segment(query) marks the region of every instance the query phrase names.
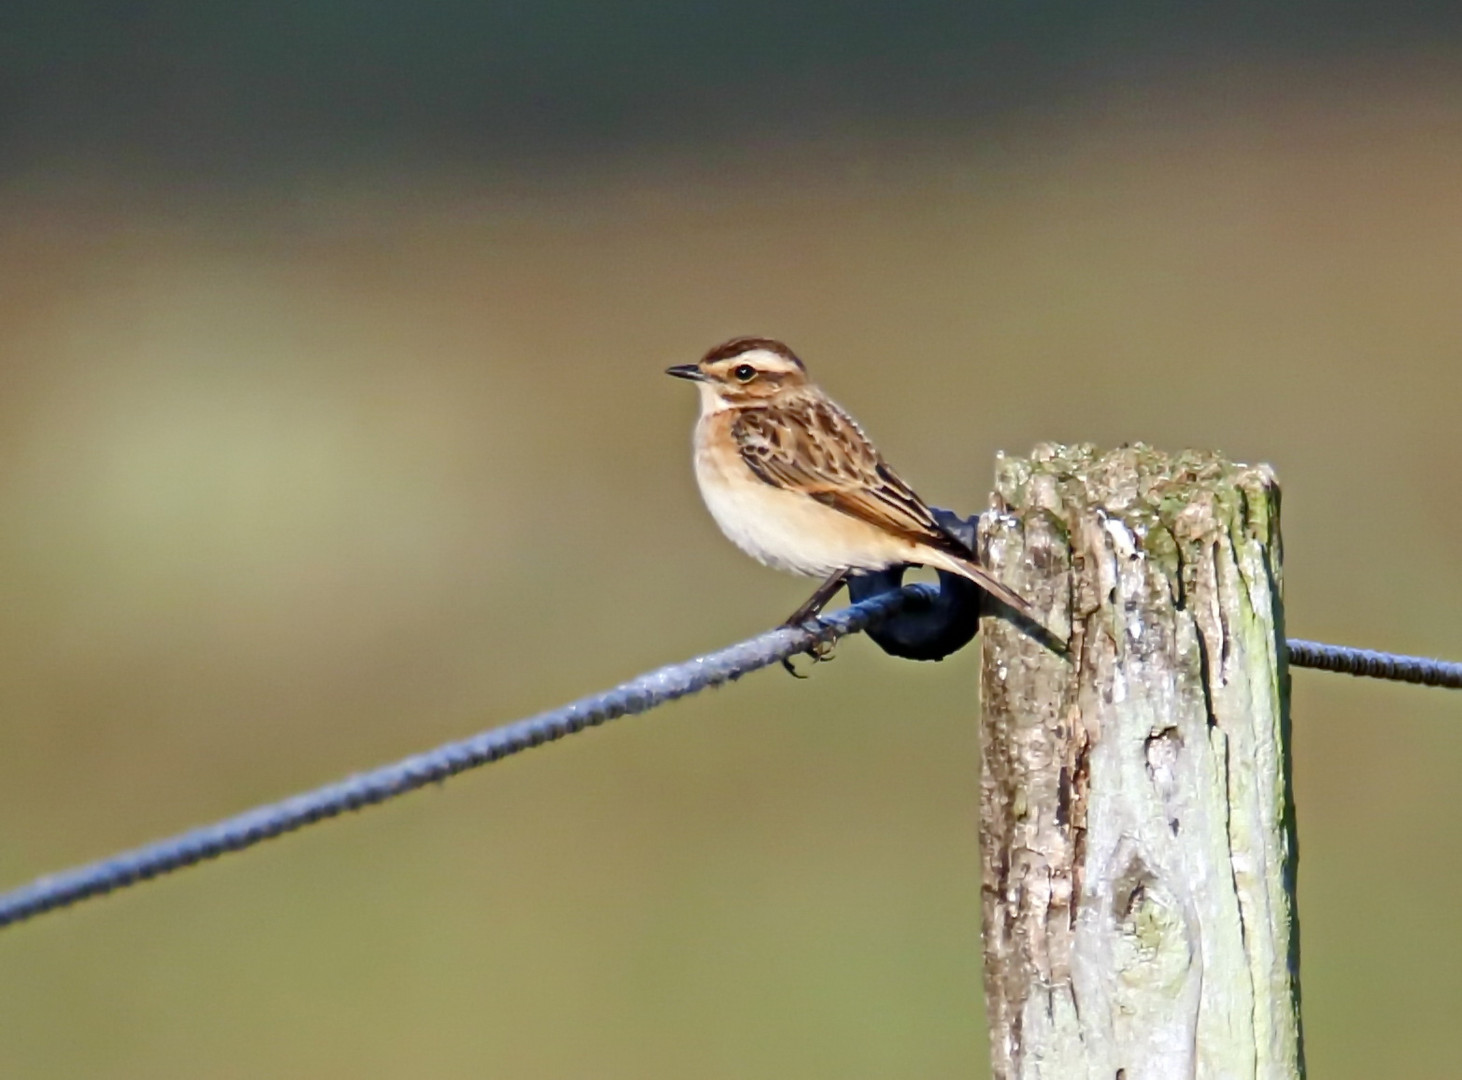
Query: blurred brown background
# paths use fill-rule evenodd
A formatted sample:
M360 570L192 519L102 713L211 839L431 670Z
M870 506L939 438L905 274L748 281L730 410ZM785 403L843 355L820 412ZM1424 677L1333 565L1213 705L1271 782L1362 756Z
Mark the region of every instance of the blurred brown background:
M13 3L0 12L0 816L0 880L10 885L522 715L764 628L801 600L807 585L753 565L714 532L688 472L693 394L659 373L737 332L785 337L931 502L971 511L983 505L995 452L1049 439L1207 447L1276 464L1284 483L1290 632L1324 640L1461 657L1462 22L1455 5L1145 5L767 4ZM0 935L0 1074L9 1077L967 1077L984 1075L975 836L975 656L904 664L856 639L804 683L774 672L453 781L445 787ZM1444 693L1300 672L1294 679L1305 1022L1314 1077L1453 1076L1462 938L1456 923L1462 706Z

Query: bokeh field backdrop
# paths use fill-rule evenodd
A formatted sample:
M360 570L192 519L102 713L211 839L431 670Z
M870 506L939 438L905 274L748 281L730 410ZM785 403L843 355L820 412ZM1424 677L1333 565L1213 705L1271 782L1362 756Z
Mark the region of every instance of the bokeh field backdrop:
M902 125L898 113L720 127L704 86L692 125L661 141L582 135L514 156L512 127L487 151L453 156L446 141L312 157L299 137L276 153L267 138L190 159L185 134L213 131L208 97L173 101L182 135L160 150L130 128L126 99L75 139L14 95L0 213L0 879L11 885L529 713L767 627L801 601L808 585L754 565L721 538L699 503L688 464L693 394L660 372L737 333L784 337L930 502L971 512L984 505L995 453L1053 440L1205 447L1275 464L1283 483L1289 632L1330 641L1462 658L1462 52L1397 46L1306 59L1267 55L1081 81L979 112ZM801 683L772 671L235 857L0 933L0 1076L19 1078L489 1077L599 1080L982 1077L975 655L927 666L889 659L860 638ZM1459 1074L1462 704L1457 695L1302 672L1293 680L1305 1022L1312 1077L1426 1079ZM269 168L230 173L257 149Z

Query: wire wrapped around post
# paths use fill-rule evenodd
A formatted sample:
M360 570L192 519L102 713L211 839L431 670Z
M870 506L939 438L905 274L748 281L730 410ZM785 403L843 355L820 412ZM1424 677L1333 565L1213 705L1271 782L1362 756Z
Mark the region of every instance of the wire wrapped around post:
M940 570L938 589L915 598L902 609L868 629L869 637L888 654L907 659L930 661L941 660L969 644L977 633L985 599L984 591L964 576ZM853 601L860 602L901 587L907 566L898 566L880 572L855 574L848 581L849 596ZM940 524L974 552L979 515L966 519L946 510L936 508L932 511Z

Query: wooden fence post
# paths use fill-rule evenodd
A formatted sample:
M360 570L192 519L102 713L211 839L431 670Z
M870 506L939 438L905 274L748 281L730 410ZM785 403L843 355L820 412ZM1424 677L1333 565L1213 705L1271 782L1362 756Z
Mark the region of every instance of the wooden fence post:
M1000 459L994 512L982 516L981 553L997 575L1048 613L1054 631L1072 630L1070 657L1055 655L1003 618L983 621L981 824L986 995L994 1077L1004 1080L1290 1080L1302 1077L1295 886L1296 851L1289 774L1288 678L1283 643L1278 486L1269 468L1235 465L1209 453L1162 454L1140 445L1099 454L1091 448L1042 445L1027 459Z

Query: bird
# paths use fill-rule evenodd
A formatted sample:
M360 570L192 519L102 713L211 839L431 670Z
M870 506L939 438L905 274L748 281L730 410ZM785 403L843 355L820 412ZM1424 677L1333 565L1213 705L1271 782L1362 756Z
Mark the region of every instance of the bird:
M798 626L820 611L851 574L906 564L921 565L962 575L1029 620L1036 621L1030 604L979 564L975 553L940 525L923 499L894 472L854 418L812 381L802 360L785 344L769 337L736 337L709 350L697 363L670 366L665 373L698 384L700 409L693 436L694 471L703 500L722 532L740 549L768 567L825 579L812 596L785 623Z

